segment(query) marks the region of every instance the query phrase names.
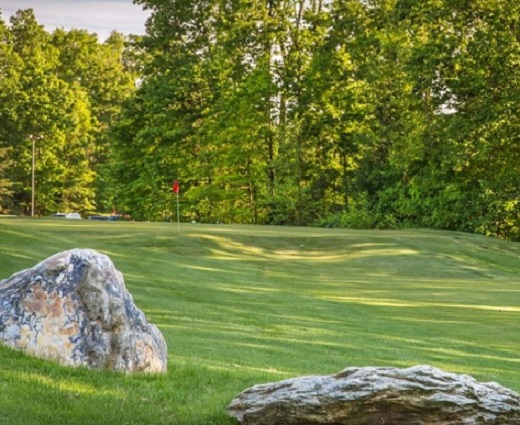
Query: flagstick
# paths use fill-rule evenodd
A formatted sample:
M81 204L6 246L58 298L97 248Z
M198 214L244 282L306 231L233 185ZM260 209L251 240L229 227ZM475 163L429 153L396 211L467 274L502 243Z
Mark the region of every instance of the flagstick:
M176 194L177 196L177 215L178 227L178 231L180 231L180 223L179 206L179 195L178 190Z

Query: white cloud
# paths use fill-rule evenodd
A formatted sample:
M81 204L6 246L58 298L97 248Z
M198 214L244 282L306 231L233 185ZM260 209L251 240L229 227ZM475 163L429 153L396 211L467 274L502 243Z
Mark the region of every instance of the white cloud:
M132 0L0 0L0 8L3 20L9 23L9 17L20 9L33 9L38 22L51 32L56 28L63 28L68 31L73 28L80 29L85 29L92 33L97 33L101 41L107 38L112 30L116 30L125 34L145 34L145 21L149 15L149 11L143 11L140 5L133 4Z

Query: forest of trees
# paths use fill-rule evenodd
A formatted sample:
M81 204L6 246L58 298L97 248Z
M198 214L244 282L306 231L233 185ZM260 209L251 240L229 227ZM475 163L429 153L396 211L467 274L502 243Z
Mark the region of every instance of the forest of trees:
M46 32L29 9L20 11L8 23L0 22L0 209L5 213L30 214L32 149L35 145L36 215L44 215L59 211L78 211L84 214L121 211L138 220L168 220L176 217L172 181L180 181L182 221L387 228L420 227L460 230L520 240L520 3L516 0L179 0L135 0L151 12L144 37L125 37L115 32L103 44L85 30Z

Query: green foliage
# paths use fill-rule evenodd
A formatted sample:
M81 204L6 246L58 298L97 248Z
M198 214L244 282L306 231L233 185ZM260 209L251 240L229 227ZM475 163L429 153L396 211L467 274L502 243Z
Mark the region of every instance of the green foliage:
M374 1L367 5L357 0L326 2L220 2L208 0L196 6L186 1L139 1L153 12L142 46L150 59L134 112L157 111L144 121L140 115L133 118L140 123L137 134L126 131L124 140L116 145L117 154L126 159L139 144L150 156L140 161L143 167L162 172L157 163L167 163L166 174L156 179L143 169L135 178L147 180L139 187L149 187L156 180L156 190L141 191L145 205L153 203L166 213L169 193L158 189L177 178L183 179L185 219L303 225L332 221L338 225L367 227L426 226L495 234L516 238L518 193L516 132L517 78L518 38L515 34L519 8L513 0L489 5L481 1L466 7L455 2ZM142 208L143 200L124 201L137 214L151 218ZM134 182L121 185L120 199L129 198Z
M11 159L11 155L9 155L9 148L2 147L0 146L0 214L8 213L12 207L12 200L14 192L13 183L9 177L9 172L13 166L13 160Z
M320 227L334 228L369 229L377 228L380 229L396 229L405 225L405 223L401 223L396 216L390 213L380 213L386 209L372 203L368 196L365 192L350 200L348 209L340 212L332 213L318 219L314 224Z
M12 18L9 28L2 21L0 27L0 67L2 75L0 82L0 116L2 123L0 130L0 146L3 162L0 173L2 208L12 213L27 213L31 212L32 170L35 175L35 215L43 215L59 211L94 212L98 207L108 209L109 191L105 191L108 159L109 126L118 112L122 100L132 93L135 72L124 69L121 59L124 49L124 37L115 33L103 44L98 43L96 36L81 30L57 30L52 34L47 33L37 22L31 9L18 11ZM34 166L32 148L35 143Z
M29 11L19 12L10 28L0 26L1 54L0 106L2 154L16 160L11 170L3 172L5 198L10 210L27 211L30 192L31 138L38 137L36 165L38 214L61 208L85 211L120 209L141 220L167 220L172 218L176 204L170 188L174 180L180 180L183 221L299 225L329 222L348 227L427 227L475 232L519 240L520 204L519 86L520 80L519 3L513 0L490 2L351 0L326 1L138 0L139 4L151 10L146 36L125 38L115 32L103 45L83 30L45 32Z

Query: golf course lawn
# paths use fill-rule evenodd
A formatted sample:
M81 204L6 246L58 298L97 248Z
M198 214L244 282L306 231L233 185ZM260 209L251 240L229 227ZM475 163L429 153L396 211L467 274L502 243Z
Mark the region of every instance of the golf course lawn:
M108 255L122 273L137 305L164 334L169 348L168 371L164 376L135 375L64 368L0 346L0 424L19 425L112 425L135 424L217 425L234 423L224 409L235 395L252 385L302 375L335 373L348 366L388 366L405 367L426 363L451 372L467 373L482 381L494 381L520 392L520 244L475 235L427 230L383 231L261 226L182 224L179 231L176 223L159 223L0 218L0 281L56 253L71 248L92 248Z

